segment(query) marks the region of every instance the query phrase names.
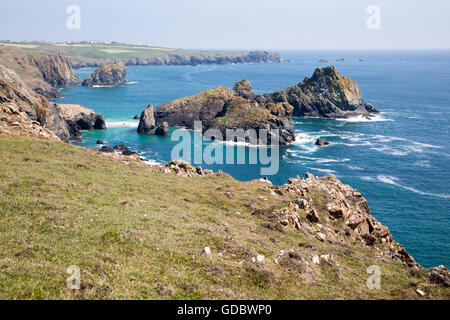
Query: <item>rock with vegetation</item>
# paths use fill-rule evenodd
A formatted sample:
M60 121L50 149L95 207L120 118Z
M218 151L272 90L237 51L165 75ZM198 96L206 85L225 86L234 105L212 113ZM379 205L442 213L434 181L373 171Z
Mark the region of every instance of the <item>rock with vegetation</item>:
M221 86L192 96L179 99L157 106L155 110L155 117L157 125L167 122L169 126L183 126L190 129L194 129L194 121L201 121L203 132L209 129L217 129L222 133L222 139L249 142L255 144L272 144L274 137L278 137L279 144L284 145L295 141L295 135L291 116L293 108L287 103L259 103L254 100L245 98L252 94L251 85L246 79L234 85L237 91ZM226 133L227 129L243 129L235 137L229 137ZM260 129L266 130L267 136L260 136ZM253 136L249 130L255 130Z
M293 116L299 116L334 118L346 118L360 116L370 118L372 114L378 112L371 104L367 104L362 98L358 86L352 79L344 77L338 73L334 66L316 69L311 78L306 78L297 85L278 92L258 96L256 100L262 102L272 102L276 103L283 102L291 104L294 107Z
M147 108L143 110L139 118L139 124L137 130L138 134L151 134L155 133L155 129L156 127L155 123L154 110L152 103Z
M123 84L127 82L126 77L126 67L122 64L118 63L116 64L111 64L105 65L96 69L90 76L83 81L82 85L87 87L100 86L111 86Z

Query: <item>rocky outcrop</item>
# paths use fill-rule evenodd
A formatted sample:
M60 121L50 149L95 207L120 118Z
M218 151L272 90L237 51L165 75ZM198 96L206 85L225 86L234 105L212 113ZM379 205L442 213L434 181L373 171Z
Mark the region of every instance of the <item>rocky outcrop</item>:
M169 128L168 123L164 121L156 130L155 133L155 135L160 136L168 136L169 134Z
M307 78L296 86L290 87L284 90L259 96L255 100L266 103L271 102L275 103L284 102L291 104L294 107L293 116L299 116L333 118L347 118L357 116L362 116L370 118L372 113L378 112L372 105L365 103L361 96L359 89L354 81L339 74L335 68L333 66L315 70L312 78Z
M190 65L213 64L230 64L259 63L279 63L283 61L283 59L279 53L264 51L253 51L234 56L218 55L210 55L204 54L196 56L185 56L173 54L169 54L165 56L155 57L139 57L106 61L106 63L121 63L126 66L137 65ZM73 68L90 67L99 67L105 64L105 61L89 62L79 60L71 58L70 62Z
M92 110L86 109L80 106L66 105L60 105L50 102L43 96L35 92L17 73L12 70L0 65L0 102L3 125L7 132L14 132L20 134L26 134L42 136L49 138L58 138L63 141L67 142L73 139L79 139L81 135L81 130L95 128L104 128L104 123L102 116L95 114ZM21 130L11 130L15 128Z
M151 103L141 114L139 118L139 124L137 130L138 134L153 134L155 131L155 126L156 128L154 113L153 105Z
M298 229L301 233L322 242L344 246L349 243L356 245L371 247L382 257L398 260L411 267L419 268L412 256L407 253L404 247L395 241L388 228L376 220L370 213L369 205L361 193L338 180L335 176L316 177L307 172L305 179L300 177L289 179L289 184L271 187L276 194L289 199L290 206L264 213L271 219L275 219L285 228L290 227ZM443 277L436 276L436 280Z
M100 86L111 86L123 84L127 82L126 77L126 67L122 64L118 63L116 64L110 64L100 67L93 72L90 76L83 81L82 85L87 87Z
M16 110L21 113L21 117L24 121L23 123L25 126L25 120L37 123L42 127L52 132L63 141L68 141L70 137L69 128L67 124L61 115L61 111L56 104L50 102L44 97L38 94L26 83L22 79L19 75L12 70L0 65L0 103L4 109L4 118L8 120L7 114L10 113L6 110ZM16 112L10 111L14 114Z
M105 130L106 126L105 121L103 115L96 113L91 109L86 108L80 105L72 104L58 104L58 106L61 111L63 119L65 119L69 126L71 140L76 140L80 138L82 134L82 130Z
M32 59L31 63L38 68L41 73L44 80L48 83L55 87L73 85L81 83L81 79L79 77L75 76L72 68L65 57L60 54L55 55L47 55L36 57Z
M246 79L243 79L235 84L233 88L233 90L237 95L246 99L253 99L257 96L256 95L252 90L252 87L250 82Z
M53 55L37 57L32 57L28 55L20 53L10 48L0 47L0 64L10 69L19 74L22 81L26 82L27 86L39 94L44 96L49 99L53 99L63 97L53 85L45 81L43 72L34 64L38 61L43 70L49 69L58 68L54 62L56 60ZM65 66L58 69L71 69L70 65L66 65L62 62L60 64ZM44 66L43 60L51 62L49 67L45 68ZM54 71L52 72L47 72L53 74L55 79L58 71ZM44 71L46 75L48 73Z
M204 134L209 129L218 129L221 133L220 139L247 142L254 144L275 144L275 137L279 139L279 144L284 145L295 141L295 135L291 116L293 108L287 103L261 103L244 97L252 96L251 86L248 81L244 80L235 85L236 91L223 87L219 87L188 97L183 98L157 106L155 110L155 117L157 126L165 122L170 126L183 126L189 129L194 129L194 121L201 121ZM226 133L228 129L243 130L236 131L236 136L230 136ZM220 138L214 135L215 140Z
M316 145L321 146L325 146L331 144L324 138L319 137L316 141L315 144Z

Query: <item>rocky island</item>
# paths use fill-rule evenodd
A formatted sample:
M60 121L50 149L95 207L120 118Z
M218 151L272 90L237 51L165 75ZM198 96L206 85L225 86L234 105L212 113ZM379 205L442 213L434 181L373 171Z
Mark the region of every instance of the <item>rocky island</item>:
M271 144L275 134L279 139L279 144L284 145L292 142L296 139L291 116L293 108L287 103L261 103L247 98L252 97L251 86L247 80L243 80L235 85L234 91L222 86L188 97L183 98L157 106L154 112L155 125L161 126L165 122L169 126L181 126L194 130L194 121L202 121L202 126L203 133L209 129L218 129L222 134L223 138L227 139L226 133L227 129L241 129L245 132L250 129L254 129L257 136L253 137L241 135L232 139L241 139L246 142L261 143L261 139L267 140L267 144ZM139 128L148 127L147 123L151 116L143 117L144 115L153 113L153 105L145 110L141 116L138 132L142 133ZM259 129L266 129L267 137L260 137ZM253 142L249 140L254 138Z
M127 83L126 76L126 67L122 64L117 63L105 65L96 69L91 75L82 82L82 85L87 87L102 86L112 86Z
M297 85L288 88L284 90L258 96L256 100L262 102L275 102L273 103L283 102L288 103L294 107L293 116L305 117L342 118L346 118L358 116L369 118L378 111L375 107L367 103L362 99L361 94L357 85L352 79L345 77L339 74L334 66L323 68L317 68L311 78L306 78Z
M295 135L292 116L300 116L334 118L345 118L359 116L370 118L372 114L378 112L372 105L365 102L362 98L358 87L354 81L339 74L334 66L320 69L316 69L312 77L306 79L297 85L284 90L268 94L260 95L255 94L249 81L244 79L236 83L232 90L222 86L188 97L182 98L156 106L153 116L153 106L145 111L148 116L140 121L138 132L143 134L142 129L148 119L152 119L151 129L165 122L170 126L182 126L190 129L194 129L194 121L202 121L203 127L203 132L211 128L220 130L225 138L226 129L241 129L245 130L254 129L266 129L269 133L268 144L275 129L279 130L279 144L284 145L295 141Z

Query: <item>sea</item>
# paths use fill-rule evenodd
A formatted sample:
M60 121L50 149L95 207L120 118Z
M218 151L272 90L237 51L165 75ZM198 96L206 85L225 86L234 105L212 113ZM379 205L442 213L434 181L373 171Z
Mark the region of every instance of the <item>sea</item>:
M296 141L289 146L280 146L278 150L279 169L276 174L267 176L272 183L282 185L290 178L310 172L319 176L332 174L361 192L368 201L373 216L389 227L393 235L419 263L426 267L441 265L450 266L450 143L449 134L450 112L450 51L425 50L421 51L280 51L286 62L278 63L181 66L127 66L127 84L118 86L89 88L78 86L59 89L65 97L55 102L80 104L104 115L106 119L107 131L85 131L81 141L74 144L97 149L96 140L103 140L109 146L124 144L140 154L150 164L163 164L171 160L173 148L180 142L171 138L137 134L138 120L132 119L150 104L156 105L222 85L232 88L234 83L244 78L251 82L255 93L259 94L272 92L294 85L311 76L316 68L334 65L341 74L355 80L366 102L372 104L382 112L371 120L356 118L345 120L335 120L311 118L295 118ZM243 181L261 178L261 164L225 164L204 162L200 165L205 169L222 170ZM314 144L319 136L328 139L330 146L319 147ZM74 71L82 78L86 77L95 69L83 68ZM249 154L257 147L239 144L234 147ZM220 142L202 141L203 146ZM170 128L171 135L181 128ZM225 154L230 144L223 144Z

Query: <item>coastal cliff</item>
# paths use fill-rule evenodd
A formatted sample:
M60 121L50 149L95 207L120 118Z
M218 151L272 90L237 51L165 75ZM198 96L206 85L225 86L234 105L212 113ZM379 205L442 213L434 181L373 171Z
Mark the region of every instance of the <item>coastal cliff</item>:
M39 69L42 74L43 79L48 83L55 87L73 85L81 83L81 79L79 77L75 76L72 68L69 64L66 58L60 54L55 55L47 55L36 57L32 59L31 63Z
M117 63L119 64L109 64L98 68L87 78L82 82L82 85L87 87L100 86L111 86L116 85L123 84L127 82L126 77L126 68L123 64Z
M1 124L0 128L7 133L14 133L29 135L39 135L53 140L55 139L67 142L74 139L79 139L81 135L81 130L90 129L105 129L103 117L95 113L91 110L80 107L82 106L63 105L59 105L49 101L43 96L37 93L15 71L7 68L0 64L0 102Z
M295 140L295 134L291 117L293 108L288 103L260 103L240 96L242 91L238 82L235 87L236 91L223 87L219 87L188 97L183 98L157 106L154 113L157 126L162 125L164 121L170 126L183 126L190 129L194 129L194 121L201 121L203 133L210 129L218 129L222 135L221 139L248 142L254 144L273 144L275 135L282 146ZM227 136L227 129L243 129L231 137ZM267 136L260 136L260 129L266 130Z
M96 61L90 62L74 58L70 58L70 63L73 68L92 67L99 67L107 64L116 63L120 63L126 66L139 65L191 65L214 64L234 64L257 63L280 63L284 61L282 57L278 52L260 51L253 51L239 55L233 56L208 54L194 55L190 55L168 54L164 56L134 57L118 59L114 59L108 58L101 61Z
M370 118L373 113L378 113L377 109L363 100L357 84L352 79L344 77L338 73L335 67L317 68L312 77L306 78L296 86L290 87L284 90L268 94L257 96L256 100L262 102L285 102L290 104L294 107L293 116L299 116L333 118L346 118L360 116Z
M12 70L21 77L22 81L26 82L27 86L32 89L35 93L39 94L49 99L61 98L62 96L55 87L74 85L81 83L81 79L73 74L73 70L66 58L60 54L56 55L50 54L46 55L38 54L35 56L24 54L10 48L1 46L0 49L0 64Z

